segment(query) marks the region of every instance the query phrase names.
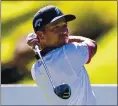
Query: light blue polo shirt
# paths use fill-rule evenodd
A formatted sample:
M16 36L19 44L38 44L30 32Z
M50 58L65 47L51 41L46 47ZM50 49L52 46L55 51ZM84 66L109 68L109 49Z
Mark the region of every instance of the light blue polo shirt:
M89 59L89 52L88 47L84 42L82 43L78 43L74 42L65 45L50 52L43 57L44 60L47 66L55 85L56 86L61 85L59 84L65 83L69 85L71 89L71 93L72 93L70 98L65 100L58 97L54 92L51 84L44 68L41 62L41 60L39 60L34 64L33 64L31 72L33 78L44 94L49 105L95 105L96 103L95 97L91 87L88 75L86 70L84 66L84 64L86 64Z

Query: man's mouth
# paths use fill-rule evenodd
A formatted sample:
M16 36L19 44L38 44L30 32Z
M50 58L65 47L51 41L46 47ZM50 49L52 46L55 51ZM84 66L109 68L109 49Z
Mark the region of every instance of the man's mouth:
M61 34L60 39L64 44L67 44L69 40L69 36L67 35L62 35Z
M60 36L62 37L60 38L64 38L67 39L69 37L68 34L64 34Z

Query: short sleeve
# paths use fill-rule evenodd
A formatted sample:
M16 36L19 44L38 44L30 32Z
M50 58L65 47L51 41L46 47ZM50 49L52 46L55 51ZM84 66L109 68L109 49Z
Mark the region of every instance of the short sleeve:
M69 59L73 62L75 62L81 65L83 65L87 63L89 60L90 62L89 57L89 52L87 44L83 43L72 42L74 43L67 44L65 47L65 52Z
M31 70L31 74L34 81L35 79L35 64L33 64Z
M41 65L42 64L41 61L38 60L37 62L33 64L31 69L31 73L33 80L37 81L36 80L36 76L38 75L39 77L41 74L39 68Z

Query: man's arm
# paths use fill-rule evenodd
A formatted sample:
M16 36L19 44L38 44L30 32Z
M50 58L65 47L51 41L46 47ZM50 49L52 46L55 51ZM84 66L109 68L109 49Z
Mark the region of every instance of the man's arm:
M97 43L95 41L85 37L79 36L69 36L69 43L74 42L83 43L87 44L89 53L89 59L87 63L89 63L92 57L96 54L97 48Z

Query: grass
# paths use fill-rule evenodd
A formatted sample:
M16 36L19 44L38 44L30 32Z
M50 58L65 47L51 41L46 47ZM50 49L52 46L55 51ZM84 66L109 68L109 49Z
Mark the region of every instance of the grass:
M21 84L36 84L34 80L28 78L24 78L24 79L16 83Z
M14 1L10 2L6 1L2 1L1 4L2 9L1 13L2 23L7 23L4 26L2 30L2 34L1 51L2 51L1 55L1 59L2 63L8 62L8 61L12 60L14 53L15 46L17 42L20 37L25 36L29 33L33 31L31 23L32 21L32 13L34 12L31 13L31 17L27 18L25 14L29 13L29 12L34 11L38 9L43 5L51 4L55 4L57 7L62 8L62 10L65 14L70 13L74 13L79 18L72 23L70 23L70 29L75 30L77 26L76 25L77 21L81 21L83 12L86 11L90 12L91 10L95 12L101 17L101 19L107 23L112 22L116 22L116 13L117 9L116 2L109 1L105 2L106 1L99 2L101 1L95 2L87 2L73 1L75 2L69 1L59 1L58 3L51 1L53 2L49 2L29 1L22 1L24 2ZM98 50L96 54L89 65L86 65L87 70L90 77L90 80L92 84L103 84L101 83L108 84L116 84L117 82L117 33L117 29L115 28L106 33L99 39L98 44ZM18 83L27 84L31 84L36 83L31 79L26 78L21 81ZM14 23L9 20L13 19L18 19L19 22L16 23L14 20ZM31 67L32 62L28 67L28 68L32 68ZM12 22L10 23L13 25L9 25L8 22ZM65 8L68 4L69 8ZM3 33L3 29L4 31L6 33ZM21 20L22 17L22 22Z
M96 54L93 58L90 64L88 65L86 65L87 71L88 69L88 73L90 77L90 79L92 84L116 84L117 82L117 31L115 27L114 29L109 32L108 33L104 35L104 37L99 40L98 45L98 50Z

